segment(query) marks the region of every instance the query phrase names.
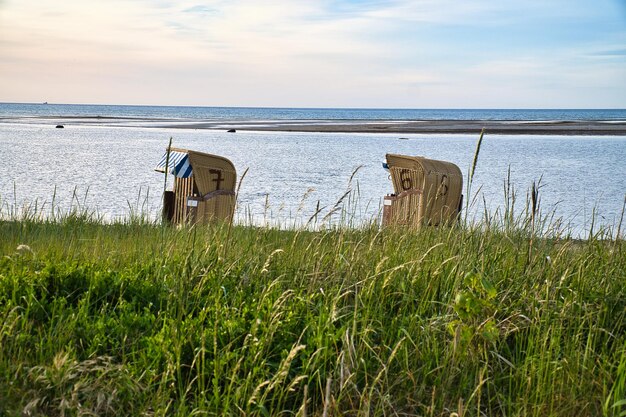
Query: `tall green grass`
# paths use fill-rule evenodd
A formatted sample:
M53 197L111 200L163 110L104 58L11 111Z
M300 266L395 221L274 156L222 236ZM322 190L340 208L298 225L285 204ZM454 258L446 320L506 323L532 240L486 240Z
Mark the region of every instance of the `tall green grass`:
M287 227L266 221L266 226L228 225L170 228L150 220L139 196L126 219L107 222L75 195L69 212L36 204L19 208L13 201L0 222L0 415L54 416L107 415L187 416L191 415L408 416L626 416L626 258L620 228L591 230L586 241L574 240L554 214L542 215L540 208L540 182L534 183L521 211L509 177L504 183L505 207L470 223L467 214L478 199L466 200L466 216L462 225L416 231L355 222L362 217L358 183L353 186L354 173L345 192L332 207L318 207L306 222ZM482 132L467 182L469 196L483 136Z
M572 239L533 210L531 194L527 210L518 215L511 206L474 224L419 230L342 225L312 230L307 226L286 230L253 226L164 227L140 215L107 224L92 212L77 210L52 218L27 213L0 221L0 415L61 416L96 415L144 415L173 416L206 415L321 415L518 416L626 415L626 259L623 240L598 231L583 241ZM333 213L349 224L350 211Z

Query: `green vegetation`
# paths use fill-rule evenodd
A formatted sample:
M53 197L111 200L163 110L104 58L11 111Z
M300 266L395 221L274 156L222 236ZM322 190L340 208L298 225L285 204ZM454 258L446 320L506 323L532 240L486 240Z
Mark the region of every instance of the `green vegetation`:
M52 221L28 217L0 221L0 416L159 415L284 415L557 416L626 415L626 261L624 241L594 235L584 242L539 234L534 220L513 222L510 217L482 222L480 227L463 226L410 232L406 230L337 227L316 231L247 227L217 227L169 228L136 219L110 225L76 213Z

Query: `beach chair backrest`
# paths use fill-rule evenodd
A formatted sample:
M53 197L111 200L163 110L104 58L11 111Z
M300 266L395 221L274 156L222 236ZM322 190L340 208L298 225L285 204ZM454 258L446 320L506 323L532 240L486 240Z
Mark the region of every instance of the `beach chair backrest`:
M387 154L386 158L396 196L406 196L398 204L397 211L404 214L398 221L403 224L411 224L415 226L447 224L456 221L461 200L462 182L462 175L459 167L450 162L435 160L417 156L411 156L392 154Z
M235 203L235 190L237 178L236 170L231 161L223 157L194 151L188 151L190 163L193 170L193 176L199 199L197 209L195 222L200 223L205 223L217 220L230 222L234 213Z
M198 191L202 196L217 190L224 190L235 191L236 181L236 170L231 161L224 157L188 150L189 160L193 170L193 174Z

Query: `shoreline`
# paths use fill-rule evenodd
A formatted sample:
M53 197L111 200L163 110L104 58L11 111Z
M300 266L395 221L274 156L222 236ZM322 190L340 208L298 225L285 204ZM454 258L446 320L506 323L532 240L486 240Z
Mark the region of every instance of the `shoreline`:
M586 121L557 121L551 122L537 121L488 121L474 120L470 121L448 120L441 120L429 121L357 121L352 122L338 121L326 121L322 123L312 123L300 122L296 123L280 122L273 122L269 124L252 123L240 124L233 123L221 128L225 128L246 131L306 132L315 133L383 133L406 134L479 134L482 129L491 134L520 135L530 134L541 135L583 135L626 136L626 121L612 122ZM179 128L216 129L215 125L199 123L195 124L175 126Z
M514 135L573 135L626 136L626 120L554 120L550 121L522 120L373 120L369 119L355 120L214 120L146 118L96 116L45 116L43 117L0 117L0 123L55 124L89 126L141 127L148 128L199 129L226 131L231 130L252 131L320 133L382 133L405 134L477 134L484 128L486 132L493 134Z

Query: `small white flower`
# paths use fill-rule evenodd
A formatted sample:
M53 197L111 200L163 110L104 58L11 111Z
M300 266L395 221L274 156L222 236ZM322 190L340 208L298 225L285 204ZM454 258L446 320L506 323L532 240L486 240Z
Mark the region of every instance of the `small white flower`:
M21 254L28 252L32 254L34 254L34 253L31 248L27 245L23 244L21 244L17 246L16 251Z

